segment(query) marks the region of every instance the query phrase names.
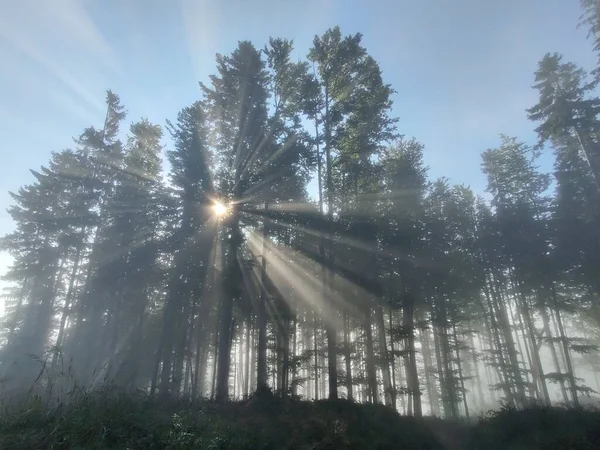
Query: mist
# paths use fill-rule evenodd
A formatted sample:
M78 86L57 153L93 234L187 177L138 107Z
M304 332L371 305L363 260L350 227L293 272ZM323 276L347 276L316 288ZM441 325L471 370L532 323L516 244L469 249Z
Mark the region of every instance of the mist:
M472 424L492 411L558 407L577 410L600 406L600 270L600 161L598 125L597 69L591 76L558 53L544 55L532 77L538 101L526 111L539 140L531 142L500 134L495 147L481 150L481 171L488 183L482 192L444 178L432 179L424 162L425 148L392 112L392 88L357 34L346 35L336 26L317 36L306 58L293 60L293 41L274 37L267 44L242 41L228 55L218 55L208 83L201 83L197 100L163 125L129 116L119 94L107 90L104 120L77 131L73 147L52 153L50 161L33 161L33 181L11 193L14 230L0 239L0 249L13 258L5 274L3 329L0 340L0 400L7 409L35 398L47 411L78 404L82 396L112 389L154 400L223 405L244 404L259 395L312 404L320 400L382 405L402 416L431 416ZM540 152L555 158L552 172L539 168Z

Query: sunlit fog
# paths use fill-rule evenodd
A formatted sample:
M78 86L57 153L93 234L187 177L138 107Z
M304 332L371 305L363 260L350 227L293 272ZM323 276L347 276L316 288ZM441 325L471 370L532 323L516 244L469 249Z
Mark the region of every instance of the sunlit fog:
M0 134L2 143L0 173L0 448L146 448L325 449L600 448L600 17L600 0L416 1L228 1L7 0L0 3Z

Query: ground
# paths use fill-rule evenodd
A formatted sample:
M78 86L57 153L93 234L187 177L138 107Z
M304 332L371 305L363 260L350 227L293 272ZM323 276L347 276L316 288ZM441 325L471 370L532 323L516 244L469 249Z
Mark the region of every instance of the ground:
M402 416L382 405L360 405L343 400L311 402L278 398L269 393L221 406L206 400L191 404L178 399L164 399L152 398L142 393L129 393L113 388L106 388L94 393L82 393L70 405L63 404L50 409L34 398L23 404L4 411L0 420L0 449L215 449L310 450L341 449L416 449L425 450L486 449L600 449L600 412L552 408L532 408L522 412L504 408L473 424L432 418L417 419Z

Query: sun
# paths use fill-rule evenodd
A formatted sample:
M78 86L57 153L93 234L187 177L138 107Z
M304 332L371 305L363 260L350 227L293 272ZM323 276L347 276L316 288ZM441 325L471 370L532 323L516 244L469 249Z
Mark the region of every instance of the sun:
M228 212L228 206L220 202L215 202L212 206L213 211L218 217L222 217L226 215Z

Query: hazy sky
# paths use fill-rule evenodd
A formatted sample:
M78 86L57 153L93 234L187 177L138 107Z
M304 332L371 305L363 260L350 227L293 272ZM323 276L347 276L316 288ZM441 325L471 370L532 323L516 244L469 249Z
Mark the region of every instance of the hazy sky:
M470 184L475 190L483 190L484 180L479 170L481 151L497 145L499 132L534 142L533 124L526 120L525 108L536 102L536 92L530 88L538 60L547 52L558 52L589 70L595 61L585 30L576 28L580 12L578 0L384 0L380 1L318 0L299 1L273 0L256 1L148 0L0 0L0 140L2 160L0 166L0 235L12 230L12 223L5 211L11 202L7 192L32 180L28 170L46 163L51 151L71 146L73 138L89 125L102 126L105 90L109 88L118 93L129 111L128 122L144 116L162 125L167 118L174 119L178 110L199 98L198 82L214 72L214 54L232 52L238 40L250 40L261 48L271 35L294 39L298 57L304 57L315 34L320 34L333 25L340 25L344 34L362 32L367 50L380 62L385 80L395 87L394 114L400 117L399 132L424 142L431 177L446 175L452 182ZM7 260L0 258L0 274Z

